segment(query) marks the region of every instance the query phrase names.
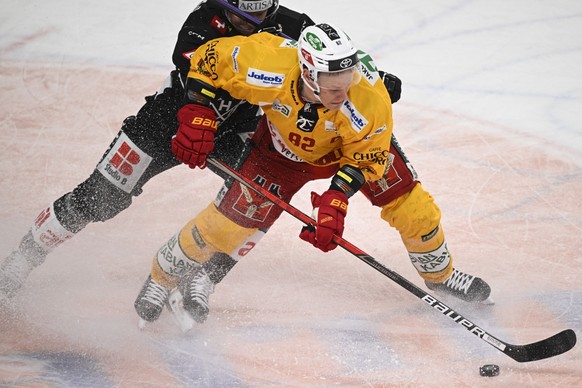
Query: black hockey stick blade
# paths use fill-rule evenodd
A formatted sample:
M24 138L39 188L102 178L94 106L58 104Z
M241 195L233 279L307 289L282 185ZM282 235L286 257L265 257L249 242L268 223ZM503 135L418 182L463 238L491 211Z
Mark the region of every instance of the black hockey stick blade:
M573 348L576 344L577 340L575 332L571 329L567 329L546 339L533 343L525 345L512 345L508 344L506 349L503 352L518 362L527 362L540 360L556 356L566 352Z
M483 329L416 285L412 283L396 272L391 270L363 251L348 241L336 235L333 240L341 247L425 302L435 309L489 344L518 362L529 362L553 357L566 352L574 347L576 343L576 335L570 328L548 338L534 343L523 345L512 345L500 340L488 333ZM239 173L230 167L209 157L207 162L228 175L235 180L250 188L306 225L313 225L314 220L293 206Z

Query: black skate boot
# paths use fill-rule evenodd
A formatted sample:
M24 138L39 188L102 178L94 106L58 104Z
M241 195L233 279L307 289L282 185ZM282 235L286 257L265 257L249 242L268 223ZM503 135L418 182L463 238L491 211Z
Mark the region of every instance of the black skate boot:
M22 239L18 249L12 252L0 265L0 298L12 298L23 285L33 269L43 263L47 253L35 243L31 232L29 231Z
M207 318L209 311L209 295L214 292L215 285L212 281L203 267L197 267L182 277L178 283L178 289L183 297L183 307L192 317L197 323L203 323Z
M168 298L170 290L156 283L149 275L137 298L134 303L135 310L142 320L149 322L152 322L158 319ZM145 324L140 321L140 328Z
M426 286L431 290L454 296L466 302L479 302L485 304L494 304L493 300L490 297L491 289L489 285L483 280L481 278L466 274L454 268L451 276L442 283L430 283L425 281Z

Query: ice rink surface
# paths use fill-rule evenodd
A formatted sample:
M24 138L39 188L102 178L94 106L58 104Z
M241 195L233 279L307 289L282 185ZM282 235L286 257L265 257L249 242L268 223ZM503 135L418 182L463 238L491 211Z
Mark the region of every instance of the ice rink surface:
M141 332L132 306L159 246L213 199L222 182L208 171L192 171L182 165L151 181L129 209L107 223L93 224L57 250L31 275L22 293L0 308L0 387L27 387L578 387L582 386L582 347L555 358L526 364L517 363L433 309L384 276L341 249L325 254L298 239L299 222L285 214L253 252L237 265L212 296L208 321L184 336L167 314ZM495 306L475 306L444 298L445 302L492 334L511 344L531 343L570 327L582 336L582 52L582 2L569 0L541 1L514 0L368 1L296 0L282 3L310 14L315 21L335 22L344 28L361 47L371 53L379 67L398 75L404 82L402 99L394 107L395 133L428 190L443 210L443 225L458 268L486 279L492 287ZM136 113L146 96L154 93L172 68L171 55L179 28L196 1L30 1L2 0L0 7L0 255L8 255L44 207L88 177L126 117ZM397 236L360 194L351 201L344 237L417 285L423 286ZM326 190L328 182L318 182L305 187L291 203L309 213L309 190ZM489 363L500 364L501 374L493 378L479 377L478 366Z

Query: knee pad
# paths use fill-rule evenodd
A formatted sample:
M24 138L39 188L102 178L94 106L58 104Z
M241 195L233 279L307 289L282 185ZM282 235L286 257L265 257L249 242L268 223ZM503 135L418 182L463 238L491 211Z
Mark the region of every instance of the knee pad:
M257 229L241 227L219 212L212 202L210 205L189 222L175 235L161 247L154 258L151 275L155 281L167 287L174 287L179 276L196 266L205 264L214 257L227 256L235 262L251 251L265 233Z
M112 218L132 204L132 195L112 185L102 174L95 170L88 179L77 186L73 191L66 194L55 201L54 206L55 215L61 224L69 231L76 233L82 229L90 222L105 221Z
M410 260L422 278L430 282L437 283L444 281L452 272L452 257L448 250L443 230L440 224L441 212L431 195L422 188L421 184L417 184L410 192L382 207L381 217L393 227L397 229L408 252Z

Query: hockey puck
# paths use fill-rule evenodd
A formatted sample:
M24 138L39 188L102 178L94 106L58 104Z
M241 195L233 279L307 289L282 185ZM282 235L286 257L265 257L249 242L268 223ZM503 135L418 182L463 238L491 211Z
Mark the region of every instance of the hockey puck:
M500 369L498 365L492 364L488 364L480 367L479 371L481 376L490 377L498 376L500 371Z

